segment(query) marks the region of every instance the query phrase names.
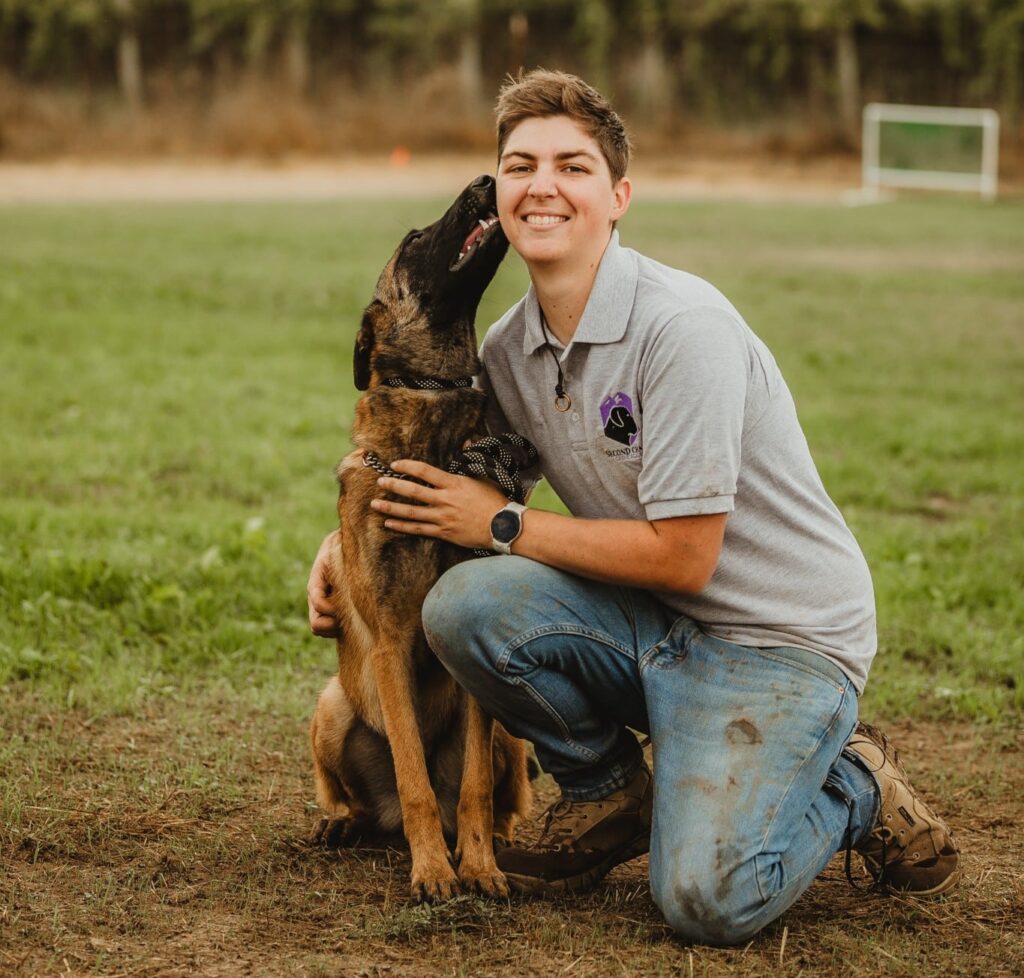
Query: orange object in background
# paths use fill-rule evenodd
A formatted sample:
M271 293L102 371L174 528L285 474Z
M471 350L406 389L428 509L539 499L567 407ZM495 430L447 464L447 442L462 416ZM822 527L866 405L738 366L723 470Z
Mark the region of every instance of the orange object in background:
M408 148L400 145L395 147L391 152L389 158L390 165L395 168L399 168L407 166L411 159L411 154Z

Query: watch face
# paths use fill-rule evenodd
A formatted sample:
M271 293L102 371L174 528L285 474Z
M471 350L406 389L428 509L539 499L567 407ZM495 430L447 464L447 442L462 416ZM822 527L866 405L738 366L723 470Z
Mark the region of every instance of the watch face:
M512 511L502 510L491 520L491 533L493 538L502 543L511 543L516 537L520 528L520 515Z

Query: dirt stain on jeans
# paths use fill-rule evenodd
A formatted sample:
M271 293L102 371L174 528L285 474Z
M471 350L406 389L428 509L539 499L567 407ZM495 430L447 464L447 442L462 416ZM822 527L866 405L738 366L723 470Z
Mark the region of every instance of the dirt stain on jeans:
M762 744L763 739L757 727L745 717L728 724L726 728L726 739L731 744Z

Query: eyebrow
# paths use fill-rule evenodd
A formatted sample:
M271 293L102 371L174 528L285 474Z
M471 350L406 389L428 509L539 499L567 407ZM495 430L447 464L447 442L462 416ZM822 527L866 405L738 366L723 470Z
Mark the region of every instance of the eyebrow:
M592 160L596 162L597 158L592 153L584 149L579 150L563 152L555 154L555 160L559 162L578 157L583 157ZM509 157L518 157L535 162L537 158L534 154L524 151L513 150L502 154L501 160L504 160Z

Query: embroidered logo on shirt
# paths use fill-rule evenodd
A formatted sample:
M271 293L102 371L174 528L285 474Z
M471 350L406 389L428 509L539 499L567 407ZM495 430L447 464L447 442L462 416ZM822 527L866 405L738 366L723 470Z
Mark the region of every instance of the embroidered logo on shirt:
M604 435L624 445L632 446L637 439L638 427L633 415L633 406L631 398L625 393L621 391L607 396L600 405L601 416L604 427Z

